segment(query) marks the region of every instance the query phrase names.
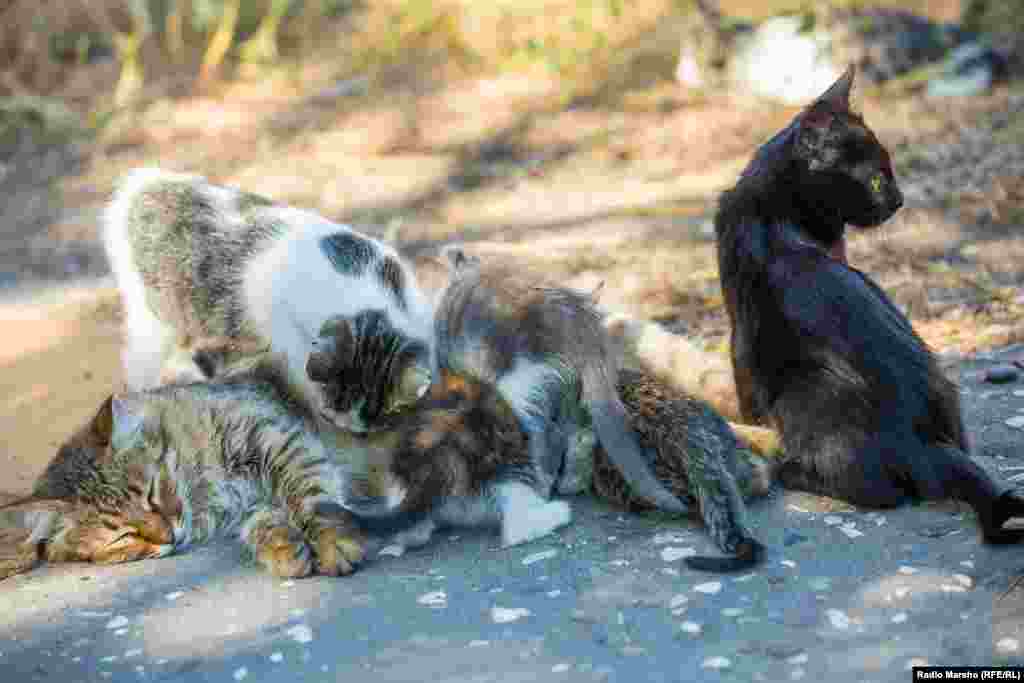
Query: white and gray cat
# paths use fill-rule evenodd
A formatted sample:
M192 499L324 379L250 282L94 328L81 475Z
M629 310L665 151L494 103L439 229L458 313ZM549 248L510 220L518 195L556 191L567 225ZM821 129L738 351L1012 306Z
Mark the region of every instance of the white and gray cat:
M425 392L430 381L432 307L417 287L412 271L391 247L320 216L232 188L213 185L202 177L142 168L127 175L105 213L105 248L124 300L126 340L124 367L129 387L139 389L170 382L206 380L219 375L237 361L267 348L284 355L288 381L299 399L335 425L357 432L369 431L382 416L405 408ZM317 332L329 317L346 328L347 352L331 354L335 364L328 369L314 360L306 370ZM328 374L344 378L344 390L327 394L317 382Z

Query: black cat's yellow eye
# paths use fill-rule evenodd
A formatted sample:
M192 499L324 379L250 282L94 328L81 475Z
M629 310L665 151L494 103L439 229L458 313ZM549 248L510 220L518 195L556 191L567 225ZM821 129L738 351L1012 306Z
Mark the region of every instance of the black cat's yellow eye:
M870 187L873 193L877 194L881 193L883 185L883 176L879 173L875 173L871 178L869 182Z

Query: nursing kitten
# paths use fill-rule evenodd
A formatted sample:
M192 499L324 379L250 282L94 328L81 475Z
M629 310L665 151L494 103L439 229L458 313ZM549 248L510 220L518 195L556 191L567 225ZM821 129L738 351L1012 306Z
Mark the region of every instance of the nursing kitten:
M602 326L602 317L588 295L555 286L512 268L470 260L455 246L445 253L454 267L451 279L434 311L437 368L493 384L512 408L528 436L532 461L537 469L539 492L546 497L554 487L562 493L579 492L587 478L565 470L567 449L576 441L582 424L593 424L593 431L637 495L668 511L684 513L687 506L653 476L628 425L626 412L615 389L621 352Z
M389 538L403 547L426 544L437 526L498 526L505 546L537 539L570 522L571 512L566 501L547 501L529 445L529 439L516 412L493 384L443 369L425 397L412 410L396 417L389 429L370 436L375 448L388 451L388 461L375 482L352 477L353 489L344 502L367 534ZM617 383L627 412L627 424L638 437L645 463L675 496L698 509L714 540L732 558L692 557L684 560L689 567L707 571L733 571L755 565L763 556L763 547L752 535L745 522L744 498L764 494L770 486L771 474L768 463L741 445L725 421L707 406L641 373L623 370ZM591 432L588 449L574 448L568 457L594 460L576 466L593 474L586 486L609 501L626 507L648 509L654 506L637 494ZM581 423L584 434L592 427Z
M302 577L314 572L330 575L350 574L364 555L361 532L337 502L349 487L348 476L318 439L313 422L291 401L276 369L259 368L211 383L167 386L110 397L91 421L62 446L26 499L0 507L0 512L30 532L13 559L0 557L0 578L29 569L39 561L114 563L166 556L217 535L238 534L259 564L278 577Z
M1012 516L1024 516L1024 500L988 475L969 455L957 387L944 375L934 355L898 308L874 282L846 262L845 225L868 228L882 224L903 204L887 151L848 102L855 72L851 69L757 152L734 188L723 194L715 220L720 277L731 327L731 353L740 408L746 420L771 425L780 430L785 456L778 475L783 486L835 497L863 506L896 506L913 499L958 499L974 507L984 539L994 543L1020 540L1024 531L1001 528Z
M267 348L284 355L289 382L298 398L331 422L360 433L369 430L382 415L413 402L430 382L431 306L420 293L411 270L391 247L317 215L230 188L213 185L200 177L141 168L125 177L104 216L104 244L124 301L126 340L124 363L128 385L136 390L164 383L206 380L225 372L237 361ZM316 382L317 372L305 372L313 337L327 318L345 316L349 384L346 391L326 398Z

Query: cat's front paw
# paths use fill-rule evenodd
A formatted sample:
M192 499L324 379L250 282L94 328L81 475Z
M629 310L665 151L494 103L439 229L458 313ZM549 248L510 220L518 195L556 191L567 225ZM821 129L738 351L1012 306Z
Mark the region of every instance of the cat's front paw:
M308 576L313 572L313 553L300 534L295 530L286 526L276 526L266 530L259 541L256 551L256 560L273 575L282 578L300 578Z
M342 576L352 574L367 555L366 542L360 533L333 527L320 530L316 543L318 573L333 576Z
M308 539L316 551L318 573L331 576L340 576L352 574L368 553L366 538L349 512L334 502L322 502L315 505L316 515L315 522L307 529Z

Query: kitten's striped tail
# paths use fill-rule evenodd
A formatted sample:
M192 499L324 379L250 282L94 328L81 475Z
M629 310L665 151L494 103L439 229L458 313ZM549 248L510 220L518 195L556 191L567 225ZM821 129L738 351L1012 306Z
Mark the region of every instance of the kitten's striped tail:
M684 559L685 566L699 571L723 573L735 572L745 570L757 565L763 560L766 552L765 546L755 539L749 538L740 542L737 546L734 557L693 556Z
M662 511L685 514L689 511L689 507L669 490L655 476L650 465L632 431L625 408L618 395L614 379L605 359L585 364L582 374L582 387L583 399L589 409L596 433L608 457L622 475L636 496L644 499Z

